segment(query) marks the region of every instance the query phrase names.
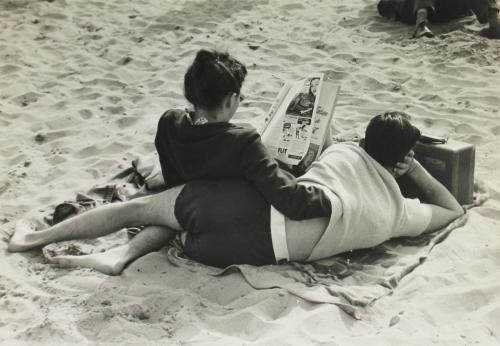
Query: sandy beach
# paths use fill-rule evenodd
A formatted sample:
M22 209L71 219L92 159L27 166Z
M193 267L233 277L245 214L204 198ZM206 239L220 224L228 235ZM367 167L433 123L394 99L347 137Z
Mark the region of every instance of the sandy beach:
M269 345L500 345L500 101L500 40L488 40L478 35L483 26L472 16L434 27L436 38L411 40L412 28L382 19L376 12L376 0L329 1L325 0L177 0L91 0L0 0L0 345L160 345L203 344L232 345L250 344ZM167 248L134 261L120 276L108 276L89 269L64 269L48 263L39 249L19 254L7 252L7 243L17 221L27 219L43 227L42 222L61 201L74 200L76 193L107 183L112 176L131 165L132 160L154 154L154 137L158 119L165 109L187 106L182 91L183 74L199 48L225 49L245 63L249 72L242 90L246 97L234 120L259 127L285 80L302 78L313 72L332 70L342 87L332 126L335 138L344 139L362 135L367 120L387 109L406 110L420 129L476 145L475 182L484 202L468 211L469 219L433 248L415 269L359 310L359 321L334 304L314 303L282 288L256 289L237 273L214 276L214 269L180 260ZM96 249L107 249L127 241L126 231L87 243Z

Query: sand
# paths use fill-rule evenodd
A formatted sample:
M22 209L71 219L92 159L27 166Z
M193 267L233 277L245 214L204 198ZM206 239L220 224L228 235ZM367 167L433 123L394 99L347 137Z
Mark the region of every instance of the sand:
M435 27L436 39L410 40L411 28L383 20L376 15L376 1L216 0L168 1L1 0L0 11L0 234L0 343L7 345L85 345L228 344L429 345L495 345L500 343L500 151L500 42L482 38L477 34L482 27L473 16ZM194 272L167 260L166 249L146 256L131 264L120 276L112 277L87 269L63 269L47 263L40 252L8 253L6 240L19 219L42 220L57 204L98 184L129 165L132 159L152 153L157 118L168 108L187 105L182 96L182 76L196 51L201 48L225 48L246 63L250 72L243 88L247 98L238 111L237 120L259 126L284 80L301 78L311 72L334 70L342 88L333 126L335 137L344 138L360 135L369 117L389 108L408 111L418 126L476 145L476 181L490 196L482 206L471 209L468 224L453 231L446 240L434 248L423 264L406 276L392 294L377 300L362 311L362 320L355 320L331 304L311 304L279 289L255 290L233 275L215 278L202 270ZM126 241L125 233L120 232L95 244L108 248Z

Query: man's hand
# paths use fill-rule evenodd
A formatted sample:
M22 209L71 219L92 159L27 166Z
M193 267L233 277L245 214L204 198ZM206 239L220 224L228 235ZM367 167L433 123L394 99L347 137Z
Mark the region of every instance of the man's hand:
M395 178L398 178L414 169L414 156L415 154L413 150L410 150L408 154L405 156L403 161L401 162L397 162L393 170L393 174Z

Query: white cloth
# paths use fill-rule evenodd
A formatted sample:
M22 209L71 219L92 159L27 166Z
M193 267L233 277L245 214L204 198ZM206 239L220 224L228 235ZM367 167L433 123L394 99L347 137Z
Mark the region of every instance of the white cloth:
M271 231L271 236L274 253L277 263L287 262L290 260L286 237L285 220L284 215L277 210L271 205L270 225Z
M431 216L431 208L427 205L421 204L419 200L407 199L402 196L399 187L391 174L360 147L355 143L342 143L333 145L325 150L318 161L314 162L306 174L299 178L299 182L324 188L332 203L332 216L326 229L307 260L311 261L335 255L349 250L372 247L394 237L419 235L424 231L430 222Z

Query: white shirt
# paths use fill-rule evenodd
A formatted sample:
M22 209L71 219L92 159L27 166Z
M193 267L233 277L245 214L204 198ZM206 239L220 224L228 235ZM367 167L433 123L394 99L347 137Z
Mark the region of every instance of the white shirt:
M314 162L306 174L298 179L300 183L307 185L313 185L324 189L332 204L332 214L327 227L308 259L310 261L332 256L350 250L372 247L378 245L391 238L402 236L416 236L422 233L427 227L431 219L431 210L430 206L423 204L417 199L410 199L404 198L393 176L360 147L355 143L343 143L333 145L325 150L318 161ZM276 213L272 213L272 221L277 218ZM279 232L271 227L272 232Z

